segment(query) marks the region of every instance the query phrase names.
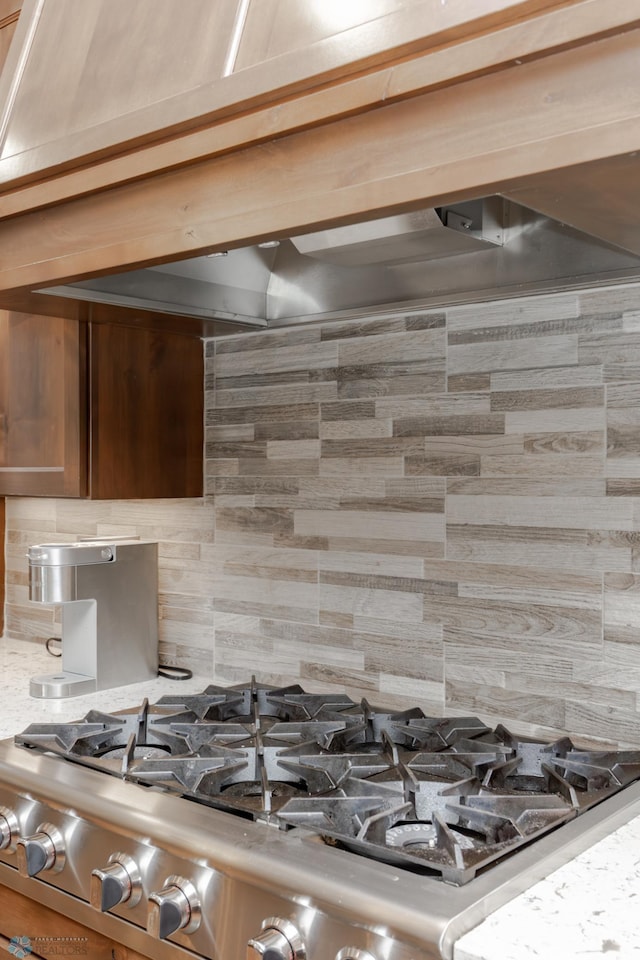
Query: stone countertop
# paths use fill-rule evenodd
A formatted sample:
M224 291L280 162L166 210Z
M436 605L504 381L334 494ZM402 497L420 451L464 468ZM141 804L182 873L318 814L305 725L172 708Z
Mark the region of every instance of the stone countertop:
M34 698L29 695L29 681L32 676L57 672L61 660L47 653L45 647L32 643L5 638L0 638L0 739L11 737L25 729L29 724L39 722L66 722L82 718L88 711L95 709L107 712L136 706L146 697L152 702L167 694L174 693L178 690L185 693L197 693L213 682L211 677L195 676L191 679L178 681L162 678L139 682L86 695L58 700Z
M456 942L453 960L584 960L603 955L620 960L640 960L640 924L637 911L640 900L640 817L636 817L490 915L487 919ZM186 693L199 692L212 682L211 677L197 676L184 682L160 678L65 700L46 700L29 697L29 680L33 675L55 672L57 660L35 644L3 638L0 642L0 667L2 679L0 710L0 739L13 736L31 723L65 721L82 718L90 709L110 711L136 706L146 697L152 702L178 688Z
M640 817L636 817L561 867L495 912L455 944L453 960L583 960L603 956L616 960L640 960Z

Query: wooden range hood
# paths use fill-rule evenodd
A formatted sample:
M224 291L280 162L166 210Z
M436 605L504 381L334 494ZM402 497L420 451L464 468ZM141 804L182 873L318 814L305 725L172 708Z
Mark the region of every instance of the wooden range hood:
M562 2L538 0L374 0L356 23L339 21L340 3L307 3L305 22L296 21L291 0L239 0L225 4L201 0L182 6L178 30L173 0L142 0L134 6L112 0L96 0L79 21L72 0L26 0L0 83L2 151L0 155L0 307L80 315L85 308L76 301L39 296L34 290L311 233L328 228L496 195L618 247L640 257L640 103L637 94L640 24L636 0L577 0ZM179 55L181 42L198 52L197 39L216 36L216 45L187 69ZM220 325L206 318L190 321L194 333L216 333ZM129 49L152 47L142 66L130 64ZM46 83L48 100L43 109L32 110ZM266 17L273 27L264 41Z

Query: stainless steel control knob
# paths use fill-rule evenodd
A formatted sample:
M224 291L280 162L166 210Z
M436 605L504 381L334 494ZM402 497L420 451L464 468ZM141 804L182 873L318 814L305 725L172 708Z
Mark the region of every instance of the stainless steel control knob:
M33 877L43 871L51 870L57 873L63 869L65 862L65 854L64 841L61 833L53 824L43 823L38 828L36 834L26 837L21 837L17 840L16 849L18 868L21 875L25 877Z
M0 806L0 850L7 849L14 850L19 833L19 825L16 815L11 809L4 806Z
M178 876L169 876L162 889L149 895L149 908L147 924L147 931L156 938L163 939L178 931L189 933L193 932L199 927L201 920L201 905L196 889L190 881Z
M90 903L95 909L105 912L122 903L126 903L128 907L133 907L140 901L142 893L142 885L140 872L134 860L126 854L116 853L111 855L107 867L92 870L90 885Z
M279 918L268 918L262 922L262 933L248 941L246 960L255 960L259 958L263 960L305 960L306 953L302 939L298 930L290 921Z

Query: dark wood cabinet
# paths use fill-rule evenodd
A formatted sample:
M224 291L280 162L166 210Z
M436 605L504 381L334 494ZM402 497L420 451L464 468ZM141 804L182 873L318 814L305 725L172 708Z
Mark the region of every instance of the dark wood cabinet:
M203 487L203 351L200 339L166 331L113 323L89 322L0 310L0 495L141 499L201 496Z

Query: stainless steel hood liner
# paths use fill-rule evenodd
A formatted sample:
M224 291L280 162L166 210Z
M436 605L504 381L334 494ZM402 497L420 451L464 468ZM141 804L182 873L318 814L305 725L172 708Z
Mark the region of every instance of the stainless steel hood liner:
M395 216L327 230L291 239L299 253L341 266L396 265L401 263L429 261L476 251L504 243L504 230L505 204L497 197L454 206L420 210Z
M223 322L226 328L265 328L486 300L639 279L640 256L572 228L503 198L492 197L470 202L414 212L295 237L266 247L259 245L41 290L43 294L107 303Z

